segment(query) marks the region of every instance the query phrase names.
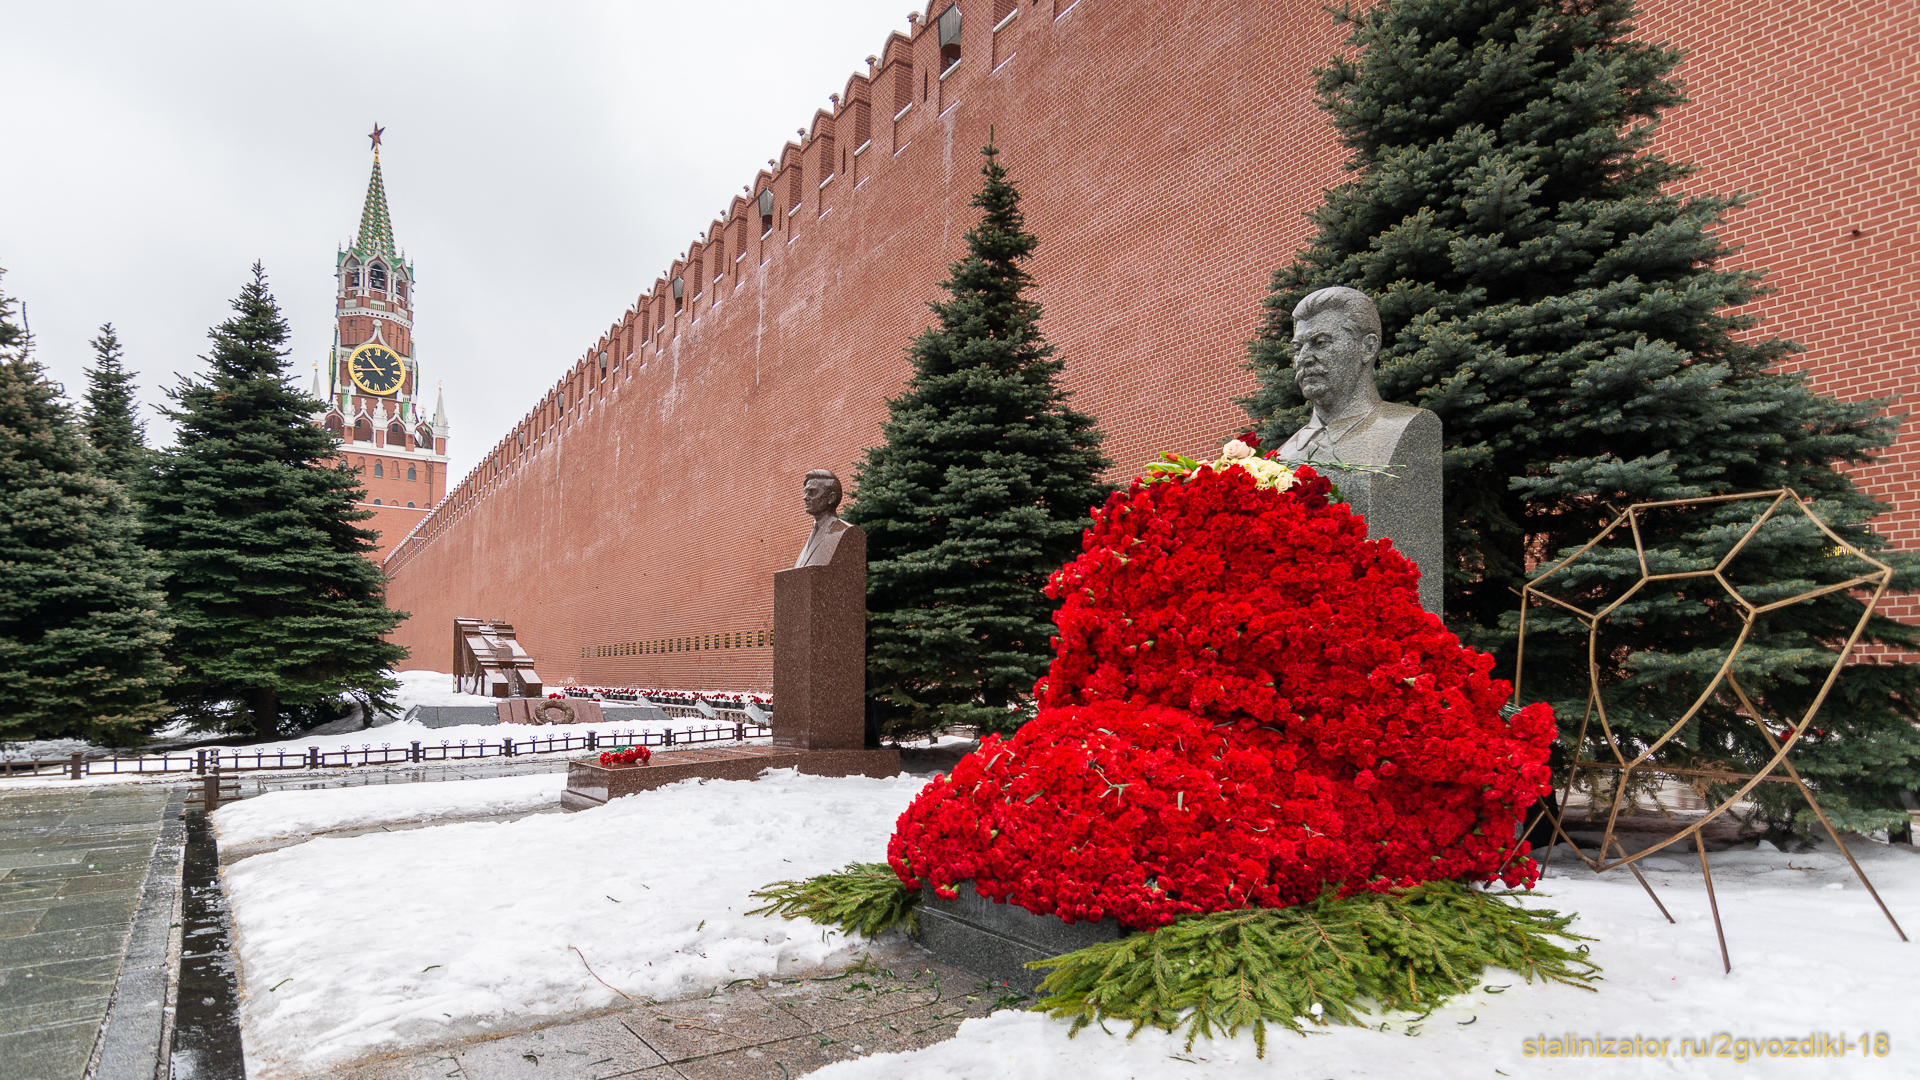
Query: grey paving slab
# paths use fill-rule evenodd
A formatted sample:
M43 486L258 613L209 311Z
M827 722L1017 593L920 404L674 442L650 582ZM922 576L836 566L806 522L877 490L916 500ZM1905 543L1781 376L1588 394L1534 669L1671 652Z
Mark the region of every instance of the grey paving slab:
M13 910L0 909L0 938L8 938L28 934L36 929L46 910L44 904L37 902L24 902Z
M663 1064L665 1060L632 1032L623 1017L611 1016L462 1047L457 1053L457 1062L466 1080L609 1080Z
M0 940L0 968L23 967L40 963L73 960L105 956L117 958L121 953L125 938L125 928L91 928L34 933Z
M12 791L0 796L0 1062L0 1080L79 1080L87 1069L123 957L130 927L169 794L165 787L118 785L53 791Z
M101 992L88 996L33 1003L0 1009L0 1028L19 1031L56 1027L81 1022L90 1022L99 1015L109 995Z
M0 1008L16 1008L50 1002L102 998L110 993L114 974L118 965L118 957L94 957L85 959L8 968L0 977Z
M88 1019L80 1022L16 1033L0 1033L0 1080L77 1080L83 1075L89 1060L97 1029L97 1019Z

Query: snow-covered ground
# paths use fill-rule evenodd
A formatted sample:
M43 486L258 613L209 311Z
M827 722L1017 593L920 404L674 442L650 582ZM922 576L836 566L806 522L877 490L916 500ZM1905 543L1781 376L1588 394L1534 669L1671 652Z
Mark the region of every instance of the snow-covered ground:
M859 946L811 923L743 916L751 888L881 858L894 821L923 779L820 778L780 770L752 782L685 782L582 813L313 841L242 861L226 871L245 992L242 1019L251 1075L264 1079L320 1075L347 1060L557 1019L619 1002L585 967L630 996L663 999L853 956ZM1733 851L1711 856L1735 970L1723 976L1699 870L1691 858L1652 858L1642 864L1679 925L1668 925L1628 874L1593 875L1562 857L1531 903L1575 912L1605 975L1596 993L1490 972L1483 986L1409 1029L1408 1017L1387 1018L1387 1030L1317 1029L1307 1037L1271 1032L1266 1061L1256 1060L1251 1036L1195 1044L1148 1030L1130 1040L1091 1027L1069 1041L1065 1023L1015 1011L965 1023L955 1039L918 1052L844 1062L815 1073L824 1080L1173 1077L1920 1076L1915 971L1920 946L1902 943L1830 845L1811 852ZM223 842L244 811L311 829L385 812L353 808L395 790L380 787L272 794L219 812ZM1920 855L1863 841L1855 847L1884 897L1910 931L1920 931ZM1593 1059L1528 1056L1526 1040L1580 1038L1653 1040L1666 1056ZM1839 1061L1768 1058L1768 1040L1851 1039ZM479 782L428 785L440 813L502 797ZM1709 1041L1707 1059L1681 1058L1683 1038ZM1891 1053L1875 1058L1871 1040L1885 1031ZM1743 1063L1741 1038L1760 1047Z
M442 783L410 783L360 786L352 797L341 797L338 789L277 791L223 806L212 815L218 841L223 847L307 836L326 831L449 818L523 812L558 806L560 794L567 784L564 771Z
M1734 968L1724 975L1701 877L1693 859L1650 858L1641 864L1678 925L1668 924L1625 871L1599 876L1563 862L1528 904L1580 913L1574 930L1597 939L1589 945L1605 974L1595 993L1560 985L1530 985L1507 972L1490 971L1478 990L1423 1019L1387 1017L1385 1030L1313 1027L1305 1037L1270 1029L1265 1061L1257 1059L1252 1035L1194 1043L1149 1028L1128 1041L1123 1023L1110 1035L1089 1027L1069 1041L1067 1023L1017 1011L966 1021L952 1040L909 1054L885 1054L832 1065L811 1074L821 1080L987 1080L1206 1078L1732 1077L1920 1077L1920 995L1914 976L1920 945L1903 943L1831 844L1807 854L1734 850L1709 856ZM1920 855L1864 841L1850 845L1907 931L1920 930ZM1572 1037L1604 1053L1613 1039L1612 1056L1549 1057L1553 1040ZM1840 1058L1787 1058L1786 1040L1796 1040L1796 1049L1839 1053L1845 1039L1853 1044ZM1886 1033L1890 1053L1875 1057L1873 1039Z
M536 816L509 823L461 823L401 832L316 840L243 860L224 871L243 986L242 1022L250 1077L321 1075L340 1062L379 1051L436 1044L541 1017L555 1018L617 1004L621 998L586 969L633 998L686 996L740 978L805 968L854 955L840 935L806 922L747 916L750 889L882 857L892 824L926 780L911 775L885 779L804 777L789 768L750 782L684 782L578 814ZM349 804L376 788L354 788L301 793ZM268 814L279 792L242 804ZM458 792L478 783L420 785Z

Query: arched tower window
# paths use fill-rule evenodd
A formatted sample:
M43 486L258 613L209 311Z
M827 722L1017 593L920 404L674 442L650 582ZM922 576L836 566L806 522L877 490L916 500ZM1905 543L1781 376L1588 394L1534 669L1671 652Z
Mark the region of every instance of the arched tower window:
M404 446L406 437L404 426L395 420L388 429L388 444L394 446Z
M362 282L360 265L357 260L349 259L345 275L345 286L350 289L359 288Z
M368 275L369 285L371 289L383 291L387 288L387 271L383 264L376 262L370 265Z
M356 420L354 430L354 437L355 441L372 442L372 430L369 420L365 417L361 417Z
M343 420L337 415L329 415L325 422L326 429L335 436L341 436L343 433Z
M383 463L379 461L376 461L373 466L373 471L372 475L375 477L383 477Z
M415 466L409 465L407 469L407 474L406 479L409 481L414 481L417 479Z

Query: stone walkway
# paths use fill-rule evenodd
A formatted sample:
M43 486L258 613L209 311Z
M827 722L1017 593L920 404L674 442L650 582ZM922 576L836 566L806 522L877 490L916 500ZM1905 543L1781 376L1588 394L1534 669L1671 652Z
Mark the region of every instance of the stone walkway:
M710 995L664 1003L640 1002L612 1013L495 1039L389 1059L336 1074L343 1080L424 1080L446 1076L463 1080L699 1080L789 1080L838 1061L879 1053L918 1049L952 1037L960 1023L1009 1004L980 977L941 963L911 944L877 945L864 961L835 974L776 980L742 980Z
M164 785L130 784L0 793L0 1076L8 1080L79 1080L87 1068L126 950L133 919L171 791Z

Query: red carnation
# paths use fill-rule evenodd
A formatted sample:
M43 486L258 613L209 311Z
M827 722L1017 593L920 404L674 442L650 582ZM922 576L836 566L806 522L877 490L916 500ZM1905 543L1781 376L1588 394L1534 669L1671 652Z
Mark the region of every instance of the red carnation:
M983 895L1075 921L1113 916L1132 927L1160 926L1180 914L1298 903L1334 884L1344 893L1386 890L1436 878L1531 884L1538 871L1515 845L1515 826L1548 782L1547 750L1556 735L1551 711L1539 704L1502 719L1508 684L1489 678L1493 659L1466 648L1417 602L1417 568L1342 505L1328 505L1329 482L1304 466L1288 492L1259 488L1244 469L1201 467L1186 484L1136 482L1095 511L1079 558L1052 575L1046 592L1059 601L1055 662L1036 688L1041 712L1009 741L990 737L946 778L927 787L900 819L888 855L901 879L945 892L969 879Z

